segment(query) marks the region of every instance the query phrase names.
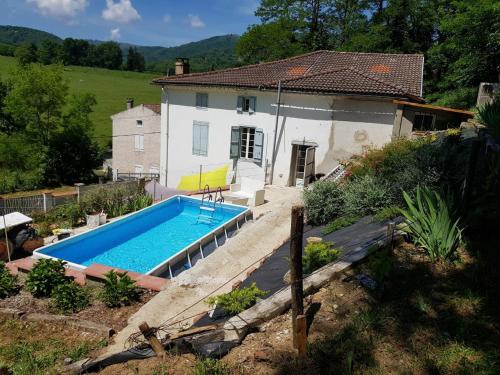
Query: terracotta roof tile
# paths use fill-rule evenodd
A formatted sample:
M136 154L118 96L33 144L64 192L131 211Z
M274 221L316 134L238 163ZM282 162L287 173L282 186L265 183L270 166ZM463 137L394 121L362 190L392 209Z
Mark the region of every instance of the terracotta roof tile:
M143 106L153 111L158 114L161 114L161 104L143 104Z
M421 97L423 59L423 55L364 53L325 51L318 51L283 60L216 71L164 77L153 80L154 84L183 85L197 85L252 88L275 88L280 80L284 90L311 92L340 93L366 95L381 95L416 98Z

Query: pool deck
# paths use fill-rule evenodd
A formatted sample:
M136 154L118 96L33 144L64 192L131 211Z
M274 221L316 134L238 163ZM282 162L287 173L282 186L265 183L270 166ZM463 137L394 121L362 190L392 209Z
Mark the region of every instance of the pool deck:
M290 229L290 210L293 205L301 202L302 193L300 189L274 186L268 186L266 190L266 202L263 206L251 207L255 220L245 225L240 232L209 256L199 261L195 266L169 281L168 285L131 317L128 322L128 326L118 333L113 343L107 349L107 354L113 354L124 350L129 336L138 331L138 325L145 321L151 326L157 326L167 321L179 321L186 318L183 322L173 326L173 330L191 325L194 321L193 316L203 316L208 309L205 299L216 290L215 295L230 291L234 285L240 282L259 265L259 261L264 257L269 255L288 240Z

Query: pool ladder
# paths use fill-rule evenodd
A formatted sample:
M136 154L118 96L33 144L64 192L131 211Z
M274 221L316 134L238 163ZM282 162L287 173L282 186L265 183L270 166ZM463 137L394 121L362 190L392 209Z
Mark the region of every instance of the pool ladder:
M215 197L213 197L208 184L204 188L201 203L199 209L199 215L198 213L197 224L199 221L203 221L211 223L213 221L217 206L221 207L224 201L224 197L222 195L222 191L221 187L218 187L215 193Z

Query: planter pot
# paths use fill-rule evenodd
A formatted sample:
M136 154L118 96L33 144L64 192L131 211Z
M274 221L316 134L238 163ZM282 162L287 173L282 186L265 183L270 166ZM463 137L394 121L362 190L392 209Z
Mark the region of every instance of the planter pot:
M107 215L106 213L103 213L99 214L99 225L101 225L106 224L107 220Z
M87 214L86 217L86 222L88 227L91 228L97 228L100 224L100 218L101 214L99 213L95 214Z

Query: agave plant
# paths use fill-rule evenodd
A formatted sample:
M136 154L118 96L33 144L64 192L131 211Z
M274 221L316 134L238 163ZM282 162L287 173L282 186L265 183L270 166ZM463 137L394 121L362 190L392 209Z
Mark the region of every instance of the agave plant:
M500 95L493 101L483 106L478 108L477 113L477 119L482 123L487 126L492 135L496 138L500 138Z
M459 218L454 219L454 214L450 206L449 202L438 193L426 187L418 187L416 190L416 197L414 201L405 191L403 195L408 208L400 210L406 219L407 223L403 230L408 233L415 243L426 251L432 261L440 259L448 259L453 256L461 242L462 236L462 230L459 226Z

